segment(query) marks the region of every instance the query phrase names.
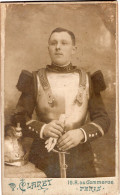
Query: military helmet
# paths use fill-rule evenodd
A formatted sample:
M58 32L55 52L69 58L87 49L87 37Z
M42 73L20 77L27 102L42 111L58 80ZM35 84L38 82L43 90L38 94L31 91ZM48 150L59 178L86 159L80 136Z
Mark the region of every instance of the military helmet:
M7 129L4 142L4 163L7 165L21 166L27 163L28 159L28 155L23 148L21 140L22 132L19 124L18 123L17 128L16 128L12 126L7 127Z

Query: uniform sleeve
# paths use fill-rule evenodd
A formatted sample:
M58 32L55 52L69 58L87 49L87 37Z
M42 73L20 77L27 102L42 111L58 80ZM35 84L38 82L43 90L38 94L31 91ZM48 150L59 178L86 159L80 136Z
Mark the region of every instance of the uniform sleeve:
M16 87L17 87L18 90L21 91L21 95L16 106L15 112L14 113L11 118L11 122L13 126L16 126L18 122L19 123L20 123L21 128L22 126L22 130L23 136L33 137L31 138L39 137L40 139L40 132L42 127L45 123L42 122L37 120L33 120L32 117L33 112L35 108L36 103L35 100L34 92L35 90L34 85L34 81L32 73L30 73L27 71L22 71L21 75L20 76Z
M92 141L104 135L108 131L110 124L110 120L106 111L105 108L100 92L101 91L97 89L101 88L99 86L100 83L98 83L98 88L97 86L97 82L94 81L96 86L96 89L94 86L92 81L91 84L91 88L92 92L91 96L89 100L88 109L90 116L90 118L91 122L84 125L80 128L84 131L85 135L85 141Z

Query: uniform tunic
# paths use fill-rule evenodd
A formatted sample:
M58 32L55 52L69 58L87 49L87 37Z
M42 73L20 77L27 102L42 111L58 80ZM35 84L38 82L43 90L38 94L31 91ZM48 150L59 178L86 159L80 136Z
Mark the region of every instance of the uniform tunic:
M94 158L90 142L106 133L109 127L109 119L104 106L100 93L102 89L102 82L96 79L99 79L94 74L92 78L85 73L85 83L84 87L81 78L82 76L81 71L77 71L77 69L73 69L70 71L65 72L55 71L47 67L43 72L39 70L32 74L26 71L23 71L20 76L17 87L22 93L17 105L15 114L12 117L12 124L14 125L18 122L20 122L23 129L23 136L30 136L34 138L34 140L30 151L29 160L46 173L48 177L60 177L59 160L58 154L53 152L48 153L45 147L45 139L41 139L40 136L41 129L43 125L48 123L53 120L59 120L61 114L64 114L65 118L65 130L67 131L80 128L84 133L85 137L84 142L73 148L69 150L69 154L66 155L66 164L68 165L67 172L67 177L79 178L80 177L95 177L96 175L94 166L93 162ZM35 108L37 114L38 120L32 120L32 114ZM90 123L87 119L88 115L90 116ZM96 81L94 84L94 80ZM101 76L98 77L102 78Z

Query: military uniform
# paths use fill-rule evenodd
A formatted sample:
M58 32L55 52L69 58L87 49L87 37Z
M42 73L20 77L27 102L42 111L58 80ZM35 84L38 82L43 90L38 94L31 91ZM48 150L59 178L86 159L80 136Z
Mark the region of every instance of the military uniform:
M96 174L93 162L94 158L90 142L104 135L108 130L110 122L103 103L100 93L103 90L105 90L105 85L102 73L99 71L90 76L90 74L81 69L78 69L71 64L65 67L58 67L54 65L48 65L47 67L31 73L27 71L22 71L18 81L17 86L18 90L22 92L22 93L18 102L15 113L12 117L12 124L15 125L19 121L23 129L23 136L29 136L35 139L34 140L30 151L29 160L46 173L48 177L60 177L59 163L58 154L53 152L48 153L45 147L45 139L42 134L41 130L43 126L53 120L59 120L60 116L63 115L65 116L65 131L67 131L80 128L83 132L85 137L82 143L75 147L69 150L70 154L66 155L66 164L68 165L67 172L67 177L72 177L76 178L83 177L95 177ZM36 120L32 120L32 115L35 108L38 119ZM91 120L88 123L88 118Z

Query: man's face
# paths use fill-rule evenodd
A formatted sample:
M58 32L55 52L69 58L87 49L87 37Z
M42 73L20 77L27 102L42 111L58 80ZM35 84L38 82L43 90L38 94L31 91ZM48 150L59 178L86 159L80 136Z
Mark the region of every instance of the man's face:
M70 63L72 55L75 53L75 49L76 49L72 42L71 36L66 32L54 32L51 36L49 42L49 44L48 48L49 52L52 62L53 63L59 66L63 66L68 64L69 63Z

